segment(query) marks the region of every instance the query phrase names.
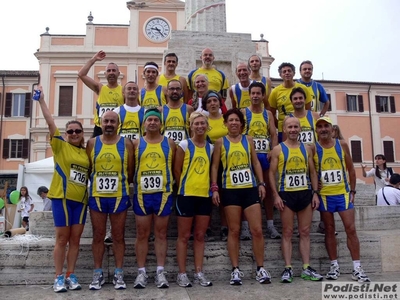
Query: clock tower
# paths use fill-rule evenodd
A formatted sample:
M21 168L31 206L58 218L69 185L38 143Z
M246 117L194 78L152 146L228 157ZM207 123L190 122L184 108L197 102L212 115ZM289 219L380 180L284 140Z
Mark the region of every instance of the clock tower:
M130 28L129 43L134 52L161 53L166 49L171 35L171 30L183 30L185 26L185 2L178 0L146 0L142 1L131 1L127 2L127 7L130 11Z

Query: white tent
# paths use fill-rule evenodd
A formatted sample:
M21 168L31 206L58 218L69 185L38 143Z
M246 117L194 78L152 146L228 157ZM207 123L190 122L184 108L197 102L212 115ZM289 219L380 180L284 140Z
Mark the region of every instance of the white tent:
M18 179L17 184L17 190L19 190L22 186L26 186L28 188L30 196L32 197L35 207L34 206L34 211L43 211L43 201L37 194L37 189L41 186L45 186L49 189L54 171L54 165L53 156L45 159L23 165L19 165Z

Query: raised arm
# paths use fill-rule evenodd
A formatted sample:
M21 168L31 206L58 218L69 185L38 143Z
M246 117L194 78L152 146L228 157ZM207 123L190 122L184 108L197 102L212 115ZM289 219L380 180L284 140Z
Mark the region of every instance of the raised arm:
M103 60L106 56L106 53L102 50L101 50L95 54L81 69L78 73L79 78L83 81L85 85L95 92L98 95L102 86L101 82L96 82L94 79L90 78L87 74L92 66L96 63L95 62Z
M55 122L50 112L44 99L44 95L42 86L38 86L38 90L40 90L41 94L38 102L39 102L40 107L47 124L48 124L50 136L53 137L57 128L55 124Z

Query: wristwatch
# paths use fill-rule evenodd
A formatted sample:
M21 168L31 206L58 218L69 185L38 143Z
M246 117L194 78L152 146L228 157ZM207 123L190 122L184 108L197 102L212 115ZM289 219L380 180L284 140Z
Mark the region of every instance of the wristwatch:
M313 190L312 192L313 196L315 194L320 195L320 191L318 190Z
M320 117L324 117L324 114L320 113L319 116Z
M262 186L266 187L266 183L264 182L260 182L259 181L258 186Z
M356 194L356 190L350 190L350 193Z

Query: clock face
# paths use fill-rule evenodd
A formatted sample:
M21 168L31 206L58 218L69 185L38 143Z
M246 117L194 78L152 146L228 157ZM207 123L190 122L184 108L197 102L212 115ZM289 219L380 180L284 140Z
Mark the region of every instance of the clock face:
M146 22L144 29L145 33L145 35L150 41L157 42L162 42L166 41L169 37L171 29L169 24L166 20L162 18L156 17L157 18L153 18Z

